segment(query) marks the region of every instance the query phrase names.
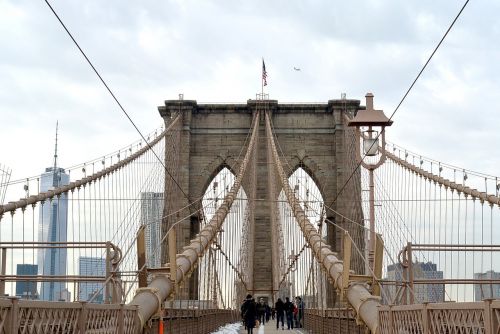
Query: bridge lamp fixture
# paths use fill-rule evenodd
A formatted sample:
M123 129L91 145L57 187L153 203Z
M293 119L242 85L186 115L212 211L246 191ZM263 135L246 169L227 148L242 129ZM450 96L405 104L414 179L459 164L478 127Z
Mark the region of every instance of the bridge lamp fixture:
M386 126L391 126L393 122L392 120L388 119L382 110L375 110L373 104L374 95L371 93L367 93L365 97L366 99L366 110L358 110L355 117L348 121L348 126L356 127L356 135L363 140L363 151L366 156L376 156L381 151L382 155L385 155L385 132L384 130ZM382 147L379 147L379 137L382 136ZM357 159L361 159L359 155Z
M369 171L369 196L370 212L369 227L370 235L368 256L369 262L369 266L373 269L375 250L375 243L376 233L375 229L374 194L374 170L383 164L386 158L385 145L386 147L385 136L385 127L392 125L392 120L388 119L382 110L375 110L373 104L374 95L368 92L365 97L366 99L366 109L358 110L354 118L348 120L348 126L355 127L355 135L358 142L356 145L356 158L362 166ZM362 161L365 156L373 157L378 155L381 155L376 163ZM363 157L361 157L360 144L361 139L363 143ZM382 140L381 146L379 143L379 136Z
M294 250L292 250L290 255L288 257L290 270L293 272L295 272L297 268L296 267L296 262L299 256L294 254Z

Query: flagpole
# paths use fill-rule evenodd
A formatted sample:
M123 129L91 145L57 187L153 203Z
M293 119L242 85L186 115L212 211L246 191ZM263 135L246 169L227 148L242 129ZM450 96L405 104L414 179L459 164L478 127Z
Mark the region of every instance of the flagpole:
M261 77L261 95L263 100L263 92L264 82L264 78L262 74ZM262 57L262 62L264 65L264 61Z

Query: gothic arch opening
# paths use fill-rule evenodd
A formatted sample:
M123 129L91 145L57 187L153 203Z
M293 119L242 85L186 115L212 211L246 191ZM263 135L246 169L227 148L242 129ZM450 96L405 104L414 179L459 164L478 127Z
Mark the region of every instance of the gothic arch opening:
M320 271L317 263L313 258L310 248L306 246L306 241L293 214L283 191L281 191L278 197L279 225L278 230L278 239L280 250L280 276L284 277L281 279L278 293L280 297L304 296L313 289L320 288L326 288L326 281L323 280L323 276L316 274ZM315 182L304 168L299 167L290 175L288 179L290 186L309 220L322 236L326 237L324 200L318 187Z
M200 308L210 308L214 307L225 308L237 308L241 300L240 292L243 288L242 279L232 267L238 268L239 272L245 272L244 268L246 259L245 250L247 246L245 231L248 227L247 210L247 195L241 187L225 220L222 229L218 234L214 244L200 261L198 293L200 301ZM204 192L202 203L203 220L201 228L210 221L233 185L236 177L227 167L223 168L215 175Z

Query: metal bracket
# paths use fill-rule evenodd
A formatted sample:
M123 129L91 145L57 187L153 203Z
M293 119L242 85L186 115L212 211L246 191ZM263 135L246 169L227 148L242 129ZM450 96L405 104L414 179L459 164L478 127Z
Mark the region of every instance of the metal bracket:
M340 296L340 300L343 301L347 290L351 282L364 282L370 285L375 296L380 296L380 287L377 283L382 275L383 255L384 247L381 235L377 233L376 241L375 258L373 271L374 275L364 275L354 274L350 267L351 266L352 248L352 240L348 232L346 230L343 237L343 270L342 277L343 287Z
M372 291L373 295L377 296L381 296L381 290L380 286L377 282L382 278L383 261L384 245L383 240L381 234L376 233L375 255L373 272L374 276L372 282Z

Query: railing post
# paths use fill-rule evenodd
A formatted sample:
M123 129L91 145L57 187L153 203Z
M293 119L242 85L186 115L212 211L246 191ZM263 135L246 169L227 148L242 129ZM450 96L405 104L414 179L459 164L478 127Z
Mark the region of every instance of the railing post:
M124 304L122 303L120 303L119 315L118 320L118 332L119 334L123 334L124 332L124 318L125 320L124 313Z
M217 323L217 311L216 309L213 313L213 315L212 320L213 318L211 329L210 327L210 331L214 331L215 328Z
M146 258L145 235L145 227L141 226L137 234L137 257L139 274L138 275L138 282L139 288L146 287L147 285L147 279L146 262Z
M177 269L177 264L176 260L177 250L176 227L172 228L168 234L168 245L170 276L170 280L173 282L174 286L174 293L177 294L178 292Z
M134 329L141 328L141 323L138 316L139 306L140 305L133 305L135 306L134 313L134 322L133 327Z
M492 334L494 333L493 322L493 317L491 305L493 299L484 299L484 305L483 312L484 312L483 316L484 322L484 334Z
M84 334L85 332L87 320L88 316L87 303L86 301L81 301L80 304L81 304L81 308L79 317L78 322L78 331L80 334Z
M388 317L389 321L389 334L394 334L394 327L393 310L393 306L395 305L390 304L389 307Z
M321 316L321 333L325 333L325 326L328 322L328 319L326 317L326 310L323 309L321 312L322 313Z
M211 329L212 331L215 330L216 326L217 328L217 325L218 321L217 323L218 316L217 318L218 312L218 310L216 310L215 313L213 325L213 328Z
M429 334L430 332L430 327L428 313L428 302L423 302L422 305L422 326L423 334Z
M406 263L407 265L407 247L405 247L402 252L403 260L401 264L402 268L402 292L403 290L402 303L404 305L408 304L408 269ZM396 283L396 291L397 289L397 281Z
M6 264L7 252L7 248L2 248L1 251L1 267L0 272L3 278L5 276L6 272ZM0 281L0 296L4 296L5 294L5 280L3 279L1 280Z
M112 259L111 258L111 254L109 242L107 242L106 249L106 261L105 276L107 281L110 277L112 268L111 267L111 263ZM104 294L104 303L108 304L112 303L112 297L111 290L112 284L109 280L105 285Z
M10 330L9 334L17 334L19 328L18 324L19 306L19 299L16 297L8 297L11 301L11 311L9 319L9 324L8 329Z
M342 284L343 286L340 292L340 301L343 301L345 298L345 293L346 289L349 285L350 275L351 255L352 245L352 240L348 232L346 230L343 235L343 263Z
M199 314L199 310L195 310L195 314L194 312L196 319L196 333L200 333L200 323Z
M414 304L415 303L414 298L414 278L412 252L412 243L408 242L407 246L408 266L407 271L408 269L408 274L410 290L410 304Z

